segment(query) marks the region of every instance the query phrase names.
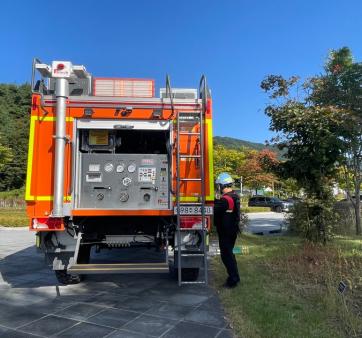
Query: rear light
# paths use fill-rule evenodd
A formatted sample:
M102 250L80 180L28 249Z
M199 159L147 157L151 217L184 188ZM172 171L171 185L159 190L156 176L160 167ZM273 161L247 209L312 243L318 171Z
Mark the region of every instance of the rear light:
M32 99L32 110L36 110L37 106L37 97L34 96Z
M202 230L202 218L200 217L182 217L180 221L180 227L183 229L193 229ZM208 225L208 218L206 218L205 226L207 229Z
M60 230L64 230L64 225L63 218L55 218L49 217L51 218L34 218L32 221L32 229L35 230L40 231L51 230L55 231Z
M207 99L206 106L206 115L209 115L211 112L211 99Z

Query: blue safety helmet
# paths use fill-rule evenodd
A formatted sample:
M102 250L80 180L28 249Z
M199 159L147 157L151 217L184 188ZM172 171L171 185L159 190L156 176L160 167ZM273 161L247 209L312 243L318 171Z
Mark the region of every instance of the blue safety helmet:
M217 184L219 184L223 186L226 185L232 185L232 184L234 181L232 177L227 173L223 172L224 173L219 174L215 182Z

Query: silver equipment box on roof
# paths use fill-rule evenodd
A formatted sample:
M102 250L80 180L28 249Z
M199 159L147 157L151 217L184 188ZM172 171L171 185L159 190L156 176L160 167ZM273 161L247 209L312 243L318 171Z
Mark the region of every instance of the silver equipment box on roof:
M173 98L178 99L197 99L197 89L187 88L172 88L172 92ZM166 88L160 88L160 98L167 98L168 96L166 93Z

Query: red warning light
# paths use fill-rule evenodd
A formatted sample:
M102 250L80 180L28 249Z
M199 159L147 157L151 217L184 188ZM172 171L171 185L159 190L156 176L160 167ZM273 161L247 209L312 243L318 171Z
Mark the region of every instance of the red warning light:
M60 63L58 64L57 65L57 70L63 70L65 67L65 65L61 63Z

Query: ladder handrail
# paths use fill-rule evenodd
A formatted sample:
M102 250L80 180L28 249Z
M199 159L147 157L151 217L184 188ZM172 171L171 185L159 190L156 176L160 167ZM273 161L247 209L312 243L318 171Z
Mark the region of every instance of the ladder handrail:
M170 117L168 118L171 119L172 119L174 115L174 111L173 94L172 89L170 81L170 78L168 74L166 76L166 97L170 97L171 109L172 112Z
M202 105L202 110L200 116L200 151L201 159L200 163L201 181L201 202L202 230L204 250L205 255L204 256L205 281L205 284L208 284L207 266L206 243L206 226L205 203L206 203L205 196L205 187L204 156L205 145L204 124L204 114L206 114L207 98L207 83L205 75L202 75L200 82L201 89L203 90ZM201 91L200 94L201 97Z
M31 91L33 92L34 85L35 79L36 64L38 64L42 63L40 59L35 57L34 59L33 57L32 66L31 85Z

